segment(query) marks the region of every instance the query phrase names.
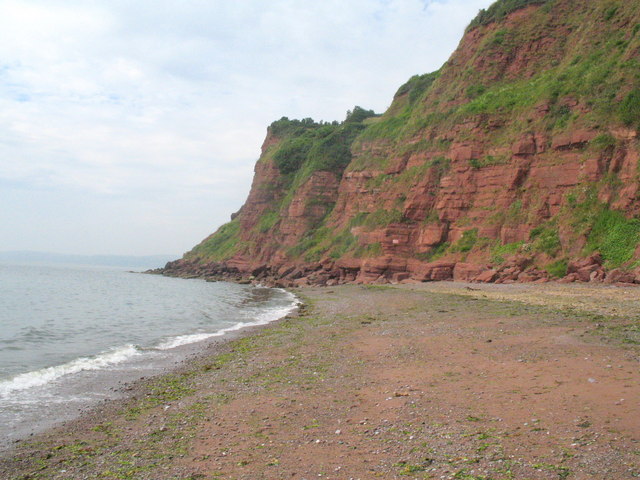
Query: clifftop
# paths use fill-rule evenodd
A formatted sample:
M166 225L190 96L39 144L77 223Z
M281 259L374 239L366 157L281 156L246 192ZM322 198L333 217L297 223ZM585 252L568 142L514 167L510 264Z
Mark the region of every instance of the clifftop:
M282 119L269 126L249 197L234 219L164 270L168 274L249 277L286 285L313 283L416 281L451 279L507 282L544 280L563 277L567 280L640 282L640 272L635 271L640 254L640 209L638 177L640 110L640 4L613 0L573 1L566 0L501 0L482 12L471 23L457 50L439 71L413 77L398 90L389 109L381 116L356 106L343 122L323 123Z

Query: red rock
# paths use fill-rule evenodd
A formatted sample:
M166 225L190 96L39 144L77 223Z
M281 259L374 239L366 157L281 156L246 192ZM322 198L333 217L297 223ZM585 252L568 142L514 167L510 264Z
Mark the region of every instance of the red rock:
M611 284L616 283L634 283L637 275L633 272L629 271L624 271L620 269L614 269L607 273L603 283Z
M454 268L453 275L453 279L456 281L465 281L467 282L475 280L480 274L487 270L487 268L485 265L481 265L466 263L456 263Z
M475 281L482 283L491 283L495 281L498 277L498 273L494 270L486 270L478 275L475 279Z
M434 262L430 263L420 262L416 260L409 261L407 266L412 278L423 282L430 281L436 281L449 280L453 279L453 271L455 264L454 262Z
M448 231L448 226L445 224L431 224L422 228L419 235L417 243L418 246L424 246L429 247L437 245L443 242L446 238Z
M523 272L519 274L517 278L518 282L525 283L533 282L538 280L540 277L537 275L525 272Z
M555 150L561 150L580 147L584 146L597 136L597 132L586 130L579 130L555 137L552 141L552 148Z
M572 283L578 280L578 275L575 273L571 273L559 280L558 279L558 283Z
M410 273L406 272L397 272L392 275L392 283L399 283L410 278Z
M526 156L535 154L537 151L535 138L533 134L525 134L513 145L512 150L512 154L519 156Z

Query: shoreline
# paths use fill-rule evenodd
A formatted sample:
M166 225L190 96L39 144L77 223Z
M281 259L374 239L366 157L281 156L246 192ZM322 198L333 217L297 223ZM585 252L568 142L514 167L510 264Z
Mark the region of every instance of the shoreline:
M541 301L535 286L524 290L530 301L522 301L522 287L494 287L503 298L482 298L493 294L473 284L450 284L445 285L347 286L299 290L304 304L299 312L263 326L248 328L220 338L164 375L125 386L128 398L108 402L57 428L19 444L0 458L0 472L11 478L131 478L223 478L228 479L299 478L321 474L323 478L526 478L531 479L586 478L635 478L640 473L639 370L640 353L633 330L621 310L619 317L548 302L554 296L574 301L593 292L566 286L549 286ZM630 311L640 299L640 291L633 290ZM616 305L615 296L601 287L601 293Z
M206 338L148 352L151 356L130 357L122 362L94 370L83 370L69 374L71 378L60 377L45 385L33 387L51 389L46 395L63 395L69 398L68 403L54 402L41 406L49 411L47 418L32 418L27 412L27 418L18 420L7 429L6 436L0 440L0 458L10 456L15 445L29 439L67 426L85 416L95 416L97 411L104 405L116 402L127 402L131 397L144 390L145 385L160 377L180 371L204 355L212 355L225 344L251 334L268 325L296 312L299 308L299 299L293 295L289 313L273 320L238 323L230 327L221 328Z

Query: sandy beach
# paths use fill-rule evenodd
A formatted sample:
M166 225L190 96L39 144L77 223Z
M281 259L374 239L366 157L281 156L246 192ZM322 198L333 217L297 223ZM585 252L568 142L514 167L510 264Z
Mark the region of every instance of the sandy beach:
M216 344L168 374L124 387L126 399L111 401L58 428L15 444L0 460L0 478L7 479L336 479L465 479L476 480L527 479L640 479L640 291L637 287L565 285L478 285L445 282L431 284L310 288L294 292L305 302L298 314Z

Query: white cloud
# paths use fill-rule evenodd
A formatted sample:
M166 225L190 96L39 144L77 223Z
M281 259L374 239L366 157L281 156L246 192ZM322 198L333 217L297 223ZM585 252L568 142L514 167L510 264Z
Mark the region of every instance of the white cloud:
M238 1L78 0L0 0L0 188L27 191L47 190L48 228L58 223L58 250L91 253L158 253L158 234L168 250L179 254L200 240L240 206L249 189L253 167L268 123L284 115L328 120L341 119L355 104L381 111L387 107L396 89L413 74L436 70L453 51L465 26L480 8L488 6L492 0L366 0L313 2L309 0ZM39 225L11 224L22 209L26 219L37 203L8 205L13 215L0 220L0 250L18 248L48 249L45 235L34 235ZM104 241L83 242L75 227L86 224L87 239L96 219L114 232ZM140 230L135 242L128 238L121 215L110 198L119 198L118 209L128 208L127 221L140 226L155 218L147 236ZM94 207L92 211L65 212L66 203L52 201L56 193L68 200L73 195Z

